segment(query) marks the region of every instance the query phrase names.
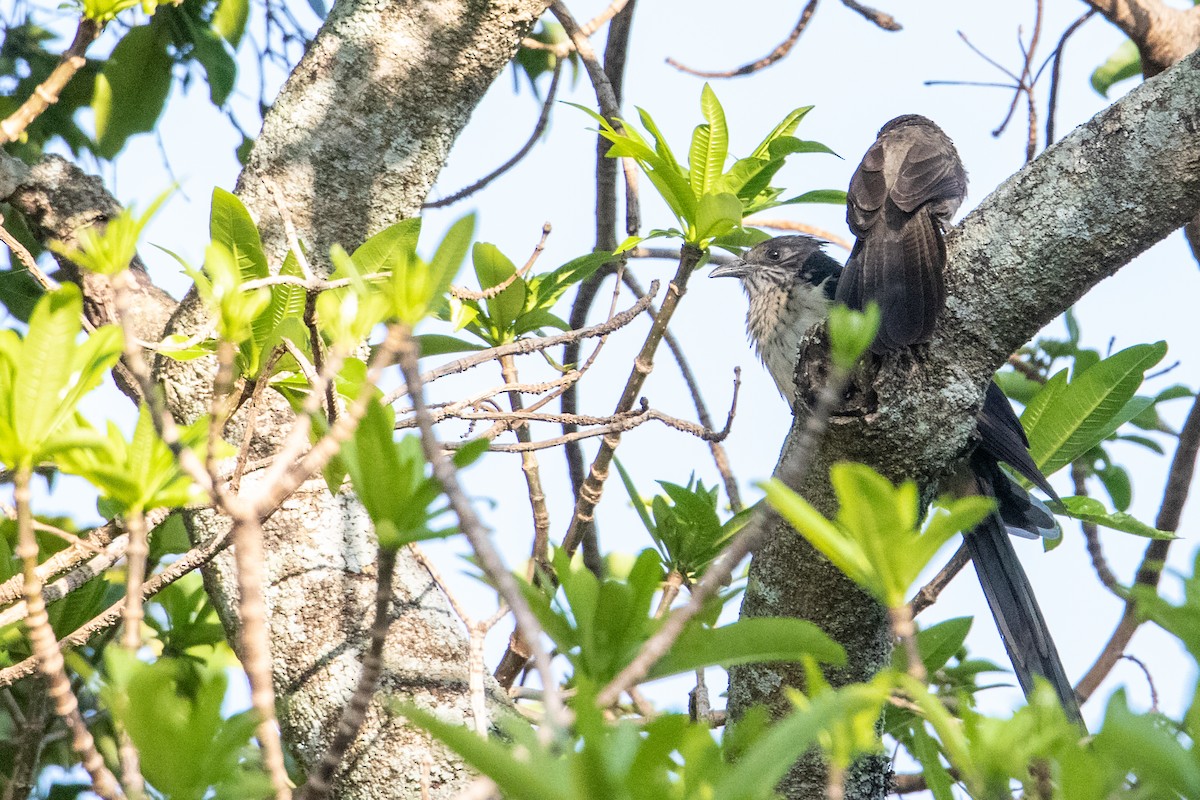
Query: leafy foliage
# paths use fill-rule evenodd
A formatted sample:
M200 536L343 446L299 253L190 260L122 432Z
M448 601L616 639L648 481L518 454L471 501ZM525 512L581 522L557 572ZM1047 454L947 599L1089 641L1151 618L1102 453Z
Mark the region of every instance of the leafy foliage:
M693 478L684 486L658 480L667 497L655 496L648 504L641 499L628 473L618 459L613 459L619 474L636 511L658 549L667 572L677 572L689 582L697 578L718 554L727 541L745 524L754 509L748 509L734 515L722 524L717 514L718 487L705 488L703 482Z
M836 521L827 520L806 501L779 481L774 479L764 484L768 502L818 550L844 573L891 609L906 605L910 586L942 546L954 535L974 527L993 510L993 500L980 497L967 497L943 501L921 528L917 487L912 481L895 486L866 465L842 462L831 467L830 479L840 504Z
M845 203L845 193L828 190L807 193L781 201L783 190L769 185L790 154L834 152L820 143L797 139L792 135L812 106L791 110L747 157L736 160L727 170L729 134L724 112L712 88L706 84L701 94L701 110L705 120L693 130L686 169L680 163L650 114L639 107L639 119L653 141L652 145L628 121L619 121L620 127L587 108L576 105L600 125L599 135L612 142L608 157L631 157L638 163L675 216L680 228L653 232L650 236L672 236L705 250L710 244L732 248L749 246L767 238L762 232L743 229L742 220L752 213L783 205L812 202ZM635 246L639 240L631 239L621 245L621 251Z

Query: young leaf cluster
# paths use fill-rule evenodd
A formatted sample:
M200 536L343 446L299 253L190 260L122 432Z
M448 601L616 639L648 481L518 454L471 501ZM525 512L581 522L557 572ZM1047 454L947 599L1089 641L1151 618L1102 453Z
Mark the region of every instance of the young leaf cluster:
M613 257L608 252L597 252L576 258L552 271L527 278L519 275L513 262L491 243L475 243L472 253L473 265L484 299L452 298L444 314L454 325L456 330L466 329L490 347L513 341L523 335L546 328L567 331L570 325L552 312L553 307L568 288L584 280ZM470 349L475 346L448 336L428 341L429 347L422 346L423 355L429 355Z
M994 502L984 497L967 497L941 501L921 527L917 485L910 481L895 486L866 465L843 462L831 467L830 478L839 503L838 517L833 521L828 520L801 497L776 479L763 484L768 502L818 550L849 577L890 609L906 606L910 587L940 548L955 535L972 529L994 510Z
M689 584L699 577L728 541L748 521L752 508L734 515L722 523L717 513L718 502L718 487L705 487L702 481L692 478L683 486L663 481L657 481L667 496L656 495L648 504L642 499L628 473L619 459L613 459L633 506L659 552L664 566L668 572L678 572Z
M636 160L676 218L679 228L651 234L677 237L701 249L714 245L735 248L749 246L768 238L762 232L743 229L742 220L750 214L782 205L813 202L845 203L845 192L819 189L781 201L783 190L770 184L789 156L800 153L833 153L824 145L792 136L811 106L795 109L787 114L747 157L738 159L728 166L730 137L724 111L711 87L706 84L701 93L701 110L705 121L694 129L688 153L688 165L683 167L648 111L638 108L640 121L650 136L649 141L626 121L620 121L620 127L587 108L577 105L597 121L600 135L614 144L606 154L610 157L628 157ZM638 241L626 241L620 249L632 248Z

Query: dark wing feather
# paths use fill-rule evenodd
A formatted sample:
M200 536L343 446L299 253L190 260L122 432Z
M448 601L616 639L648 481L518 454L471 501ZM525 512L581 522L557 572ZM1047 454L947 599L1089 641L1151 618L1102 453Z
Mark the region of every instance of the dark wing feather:
M1011 542L998 516L992 515L979 526L965 536L965 542L988 603L1022 688L1027 695L1033 690L1033 676L1040 675L1052 684L1068 717L1077 722L1081 721L1078 699L1068 678L1026 575ZM980 491L985 492L990 488L981 480Z
M889 193L889 198L903 211L911 214L923 205L937 201L953 201L953 207L940 223L945 224L965 195L966 187L965 173L950 143L939 137L932 137L917 129L907 129L898 133L914 132L903 137L908 148ZM940 207L934 211L942 212Z
M1028 441L1020 422L1003 392L995 382L990 382L985 395L983 407L979 415L977 428L980 438L979 447L999 461L1006 463L1057 502L1061 500L1042 472L1035 464L1028 451Z

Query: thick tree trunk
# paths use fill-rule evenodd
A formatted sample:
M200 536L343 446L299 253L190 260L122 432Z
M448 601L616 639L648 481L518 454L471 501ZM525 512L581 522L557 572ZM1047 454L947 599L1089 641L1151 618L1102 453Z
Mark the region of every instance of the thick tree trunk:
M1006 357L1093 286L1190 219L1200 202L1200 54L1195 54L1145 84L1055 145L999 187L948 238L948 304L931 345L917 353L898 353L855 377L843 408L836 414L799 491L826 514L836 509L827 477L830 464L845 459L866 462L892 479L915 478L930 493L949 466L966 451L985 382ZM815 620L847 647L851 667L834 677L839 683L871 674L886 658L889 637L885 618L877 604L853 587L784 524L753 559L743 615L788 614ZM803 685L798 666L772 664L741 667L731 671L730 707L735 716L753 703L766 702L777 714L788 710L784 687ZM823 797L825 778L818 760L802 761L783 784L788 798ZM847 799L883 798L885 761L872 760L847 787ZM813 396L825 369L816 356L801 361L799 378L804 395ZM803 427L795 423L775 473L787 475L795 455L790 445Z
M271 108L237 191L259 223L268 257L277 269L288 247L271 186L278 187L315 269L327 272L328 247L339 242L349 251L389 224L416 213L471 112L543 9L542 0L451 0L402 3L340 0ZM331 497L318 480L299 491L265 523L266 591L278 713L286 742L306 768L319 760L357 680L373 614L375 540L364 512L352 497ZM377 699L334 787L338 797L358 798L419 798L422 771L428 769L435 799L456 795L468 777L459 762L387 712L388 703L410 701L460 721L468 719L467 648L461 627L426 571L402 549L398 557L393 615ZM160 364L173 414L186 421L206 413L212 376L195 362ZM206 583L232 638L238 634L236 578L228 553L206 569ZM287 430L291 414L278 405L257 421L252 459L273 453ZM169 331L191 333L205 325L203 307L190 293L173 318ZM199 513L189 520L193 539L207 539L228 521ZM504 700L495 693L493 708Z

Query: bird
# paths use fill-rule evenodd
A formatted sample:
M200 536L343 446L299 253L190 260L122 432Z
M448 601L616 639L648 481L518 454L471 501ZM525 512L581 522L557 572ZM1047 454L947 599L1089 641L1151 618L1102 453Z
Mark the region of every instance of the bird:
M837 290L836 299L854 310L862 310L871 301L878 303L881 313L880 328L871 349L877 354L929 341L946 298L943 272L946 260L945 229L965 198L967 187L967 173L952 141L937 124L923 116L911 114L895 118L883 126L851 178L847 194L847 224L857 238Z
M1010 534L1027 538L1056 537L1059 531L1046 505L1032 497L1000 467L1002 461L1056 502L1062 501L1030 456L1025 431L1000 387L992 381L986 389L975 433L976 445L954 482L959 492L976 493L996 498L997 510L963 538L1022 690L1028 695L1033 691L1035 674L1051 683L1069 718L1080 720L1077 696L1067 676L1031 586L1010 539ZM741 258L714 268L709 277L737 277L750 300L746 323L749 338L784 398L794 407L797 397L794 375L800 340L808 330L826 319L847 272L822 250L821 242L809 236L793 235L773 238L754 246Z

